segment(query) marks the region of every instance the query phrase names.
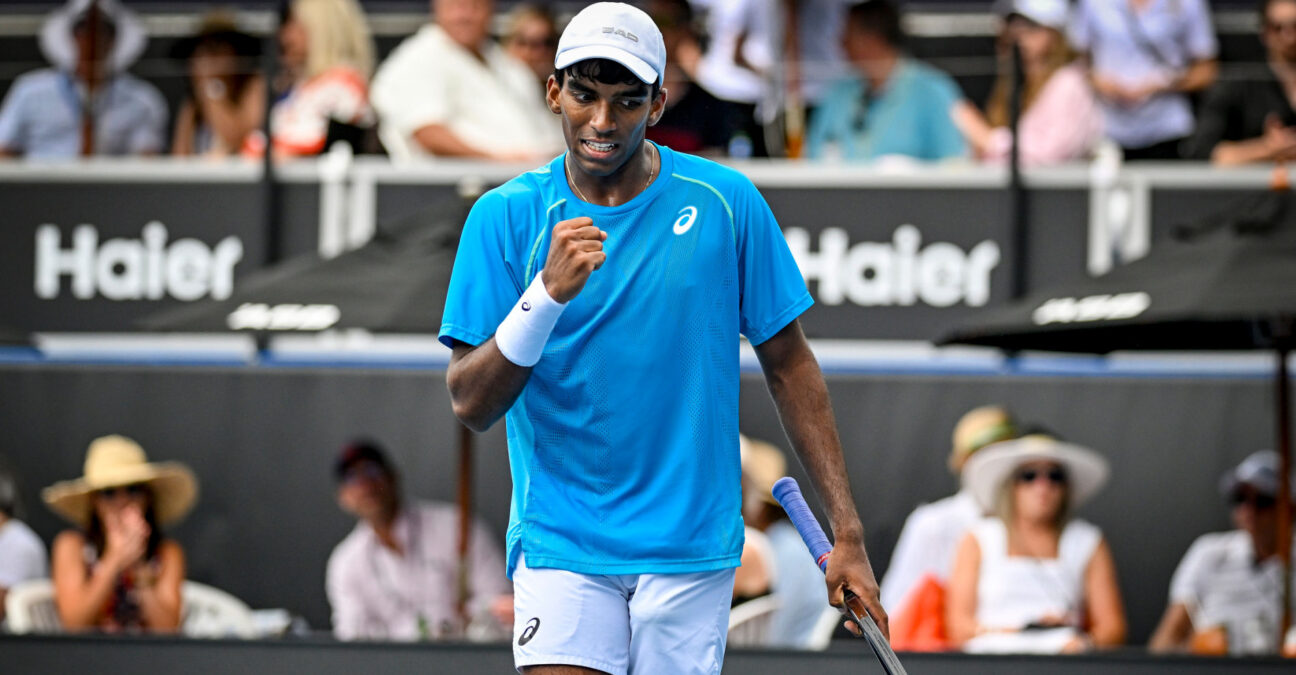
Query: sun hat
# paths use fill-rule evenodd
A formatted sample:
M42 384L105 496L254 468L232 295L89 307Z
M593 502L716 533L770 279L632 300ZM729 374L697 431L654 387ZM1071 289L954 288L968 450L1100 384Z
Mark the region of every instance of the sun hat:
M741 469L765 502L775 505L779 504L772 495L772 489L775 482L786 475L787 465L783 452L770 443L740 435L740 447Z
M964 466L962 477L964 487L970 491L980 506L987 511L994 511L999 490L1018 468L1024 464L1037 461L1055 462L1063 467L1067 475L1069 508L1073 510L1091 498L1105 483L1109 474L1109 462L1095 451L1075 444L1065 443L1044 435L1032 435L988 445L972 456Z
M41 50L49 62L64 71L74 71L78 58L78 52L73 33L75 27L90 8L92 0L69 0L65 6L52 12L42 27L39 41ZM95 7L113 26L115 36L111 52L107 55L108 71L115 73L124 71L140 57L146 46L148 39L142 24L134 13L126 9L116 0L97 0Z
M1279 456L1274 450L1261 450L1251 454L1235 467L1224 474L1221 478L1219 486L1221 494L1227 496L1233 493L1239 486L1246 485L1251 487L1261 494L1268 497L1276 497L1279 492ZM1292 481L1292 489L1296 494L1296 481Z
M650 16L640 9L623 3L599 2L586 7L571 19L560 37L555 58L555 68L559 71L580 61L599 58L612 60L626 67L642 81L649 84L661 82L665 68L666 54L662 35Z
M1068 23L1070 11L1067 0L1001 0L995 4L996 13L1005 18L1014 15L1019 15L1039 25L1064 32Z
M1014 438L1018 435L1016 424L1011 414L1006 408L996 405L988 405L975 408L964 414L956 424L952 436L952 447L949 459L949 468L955 473L959 473L961 468L972 454L989 444Z
M195 477L189 468L177 462L150 463L140 445L133 440L119 435L110 435L95 439L88 448L84 465L84 475L76 479L58 482L42 491L42 497L51 509L64 518L84 528L89 522L94 493L100 490L137 484L146 484L152 493L154 513L159 523L163 525L177 521L186 515L195 502L198 490Z

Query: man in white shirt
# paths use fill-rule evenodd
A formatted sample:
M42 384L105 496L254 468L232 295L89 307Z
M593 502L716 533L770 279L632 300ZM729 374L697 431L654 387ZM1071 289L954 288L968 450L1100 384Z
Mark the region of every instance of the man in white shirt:
M435 23L426 25L396 48L376 72L371 87L371 101L378 114L380 137L392 158L402 160L431 155L519 162L547 160L564 148L558 120L545 106L544 94L530 70L491 41L489 31L493 0L433 0Z
M16 486L13 475L0 466L0 627L5 621L5 598L9 589L24 581L48 577L48 556L43 542L26 524L14 517L17 501Z
M930 576L944 587L948 579L959 542L966 530L984 515L971 494L965 489L933 503L920 505L906 520L881 585L881 599L892 615L898 617L903 613L913 591L925 577ZM999 406L982 406L969 411L955 424L948 466L956 476L961 474L963 465L973 453L990 444L1017 437L1016 425L1009 411Z
M339 639L399 640L408 641L468 637L507 637L511 624L512 597L501 551L484 524L476 520L471 528L466 564L462 570L458 555L459 511L454 505L421 501L403 504L395 470L382 451L370 442L358 442L345 446L335 465L340 507L360 519L355 528L334 550L328 561L326 587L332 611L333 632ZM465 607L461 615L458 609L462 594Z
M1277 653L1280 616L1283 564L1278 554L1277 499L1279 483L1279 458L1275 452L1267 450L1254 453L1223 477L1220 488L1231 504L1231 517L1238 530L1202 535L1191 545L1171 579L1169 605L1148 646L1155 652L1191 650L1240 654Z

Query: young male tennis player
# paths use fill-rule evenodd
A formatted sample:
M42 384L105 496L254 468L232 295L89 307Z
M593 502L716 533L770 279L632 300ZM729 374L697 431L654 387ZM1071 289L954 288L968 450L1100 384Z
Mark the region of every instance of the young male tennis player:
M844 589L853 590L885 630L886 620L866 553L824 380L796 319L813 303L767 203L743 174L644 140L646 128L661 117L668 92L660 88L666 59L661 35L647 14L624 3L597 3L576 14L562 35L547 92L549 108L561 117L568 152L482 196L472 210L461 236L439 338L454 350L447 378L456 416L479 431L506 414L513 488L507 563L515 588L515 664L526 673L686 674L721 671L733 579L742 547L738 409L740 332L754 345L785 427L827 508L836 542L826 573L830 599L840 606Z

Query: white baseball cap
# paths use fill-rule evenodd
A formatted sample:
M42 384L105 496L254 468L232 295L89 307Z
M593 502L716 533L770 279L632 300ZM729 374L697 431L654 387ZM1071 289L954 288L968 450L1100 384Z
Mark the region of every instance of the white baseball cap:
M1002 0L996 3L997 13L1005 17L1015 14L1020 15L1039 25L1061 31L1065 31L1070 13L1070 9L1067 0Z
M662 35L649 15L636 7L616 2L599 2L588 6L571 19L560 37L555 58L555 68L560 70L580 61L598 58L612 60L626 67L642 81L649 84L661 82L667 58Z

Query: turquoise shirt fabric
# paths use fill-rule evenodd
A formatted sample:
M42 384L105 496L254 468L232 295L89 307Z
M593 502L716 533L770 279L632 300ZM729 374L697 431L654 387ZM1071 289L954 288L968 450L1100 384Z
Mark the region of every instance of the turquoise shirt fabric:
M813 303L770 208L746 176L719 164L660 146L660 174L647 189L626 204L614 207L591 205L576 197L564 176L564 155L485 194L472 209L461 236L440 331L442 342L479 345L490 337L546 262L552 228L560 221L587 215L606 233L607 260L563 311L529 380L505 419L513 484L508 541L509 575L524 552L528 567L549 567L589 574L687 573L737 567L743 542L738 434L739 333L756 345L769 339Z
M883 92L869 92L867 82L855 75L838 81L828 92L815 112L807 137L807 155L814 160L834 156L851 161L866 161L897 155L925 161L934 161L967 156L967 145L952 121L949 110L963 97L956 83L946 74L928 65L906 58L900 58Z

